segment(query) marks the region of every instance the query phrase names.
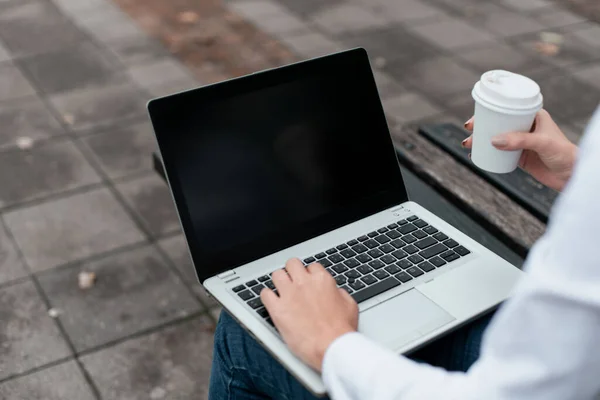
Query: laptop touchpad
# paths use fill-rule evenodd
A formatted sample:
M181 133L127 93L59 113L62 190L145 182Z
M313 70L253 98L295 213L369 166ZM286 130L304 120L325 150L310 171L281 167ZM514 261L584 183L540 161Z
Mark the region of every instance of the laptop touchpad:
M435 303L414 288L400 295L385 301L380 304L361 313L359 319L359 331L379 343L392 349L399 349L410 342L456 319Z

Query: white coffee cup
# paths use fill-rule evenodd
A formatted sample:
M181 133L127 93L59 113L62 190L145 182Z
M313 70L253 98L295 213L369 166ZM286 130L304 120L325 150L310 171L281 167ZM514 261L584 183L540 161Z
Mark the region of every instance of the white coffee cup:
M536 115L543 105L543 98L538 84L529 78L521 75L502 70L487 71L482 75L480 81L475 84L472 94L475 101L474 126L471 159L475 165L484 170L495 173L509 173L517 168L522 151L506 151L495 148L491 143L491 138L499 134L514 131L530 131Z

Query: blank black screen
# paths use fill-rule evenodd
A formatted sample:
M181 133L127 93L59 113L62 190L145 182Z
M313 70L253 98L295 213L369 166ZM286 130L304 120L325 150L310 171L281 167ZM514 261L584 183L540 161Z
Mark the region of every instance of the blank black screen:
M185 106L171 108L171 129L164 141L159 133L159 142L172 186L175 174L179 193L187 206L185 212L192 234L187 235L199 275L207 277L289 246L373 212L373 207L391 206L390 200L400 201L398 185L403 189L389 136L371 74L361 80L359 64L337 71L325 68L310 73L264 80L262 85L243 85L221 97L208 96L212 101L199 101L194 107L189 96Z

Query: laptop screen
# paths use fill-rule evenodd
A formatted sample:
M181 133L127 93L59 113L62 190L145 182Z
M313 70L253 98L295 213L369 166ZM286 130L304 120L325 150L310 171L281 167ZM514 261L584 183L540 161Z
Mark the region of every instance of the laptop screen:
M363 50L355 50L270 71L154 101L149 107L162 155L198 274L201 280L311 238L407 200L391 141L366 54Z

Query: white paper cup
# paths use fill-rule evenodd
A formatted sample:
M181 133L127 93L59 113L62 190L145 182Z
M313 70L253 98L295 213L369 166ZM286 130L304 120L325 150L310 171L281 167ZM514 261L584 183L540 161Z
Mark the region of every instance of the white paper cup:
M473 144L471 154L471 159L475 165L486 171L496 173L508 173L514 171L517 167L522 151L506 151L495 148L491 143L491 138L499 134L514 131L530 131L536 114L542 108L543 100L539 86L532 80L524 76L501 70L495 70L484 73L473 89L472 94L475 101Z

